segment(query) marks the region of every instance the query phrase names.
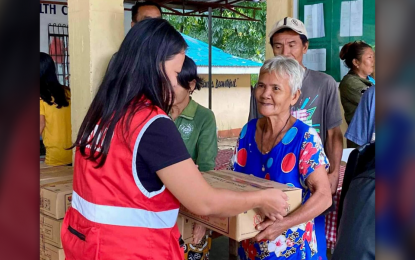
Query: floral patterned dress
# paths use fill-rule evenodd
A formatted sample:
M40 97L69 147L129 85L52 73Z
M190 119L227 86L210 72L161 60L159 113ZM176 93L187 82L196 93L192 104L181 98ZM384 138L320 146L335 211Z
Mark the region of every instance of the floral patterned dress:
M291 187L297 187L303 189L303 204L308 200L311 194L305 183L308 176L314 172L314 170L323 165L328 169L329 165L328 160L324 152L320 138L316 131L299 120L288 130L280 142L267 154L263 155L260 151L255 139L256 126L258 119L253 119L244 126L240 134L238 142L232 160L233 170L282 183L284 183ZM244 260L299 259L297 260L308 259L317 260L326 259L325 252L318 252L317 245L317 235L324 235L324 225L315 227L314 219L293 227L287 230L273 241L262 241L258 243L247 240L241 242L238 251L239 259Z

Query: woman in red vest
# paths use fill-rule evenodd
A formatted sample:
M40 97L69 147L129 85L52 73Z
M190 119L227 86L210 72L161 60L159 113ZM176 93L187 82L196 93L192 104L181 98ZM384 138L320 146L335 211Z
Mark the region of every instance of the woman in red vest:
M201 215L232 216L253 208L258 208L269 218L274 220L282 219L288 206L285 194L275 188L256 192L235 192L213 188L207 184L193 162L174 123L167 115L172 106L177 88L177 75L181 70L187 46L181 35L164 19L148 19L136 24L129 32L122 44L110 70L106 74L81 126L75 143L76 151L75 155L72 206L66 214L63 224L61 236L66 259L70 260L91 259L107 260L112 259L122 260L126 259L183 260L183 249L180 242L180 234L176 224L180 203L195 213Z

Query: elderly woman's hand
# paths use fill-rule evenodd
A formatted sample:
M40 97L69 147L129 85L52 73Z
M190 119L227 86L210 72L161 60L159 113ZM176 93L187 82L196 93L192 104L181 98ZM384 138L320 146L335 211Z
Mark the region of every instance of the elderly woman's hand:
M271 241L276 239L280 235L289 228L306 222L314 218L320 214L331 205L331 199L330 186L325 168L324 166L320 166L311 174L309 176L306 181L309 188L313 192L311 197L307 201L288 216L283 218L283 220L278 220L268 219L256 226L257 230L262 231L254 238L259 241L263 239L266 239Z
M275 240L275 239L288 229L288 227L284 224L285 220L281 220L273 221L269 219L268 219L263 222L257 225L256 228L257 230L261 231L255 238L256 241L260 241L264 239L271 241Z

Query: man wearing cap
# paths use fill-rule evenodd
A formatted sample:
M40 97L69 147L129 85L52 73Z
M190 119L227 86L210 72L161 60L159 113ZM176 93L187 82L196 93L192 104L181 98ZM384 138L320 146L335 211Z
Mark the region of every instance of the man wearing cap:
M292 115L315 129L320 134L325 151L330 163L330 168L328 176L330 181L332 193L336 192L339 179L340 162L342 157L343 143L342 133L340 127L342 123L342 118L339 100L337 83L331 76L321 72L311 70L306 68L303 63L303 55L307 52L309 44L306 29L304 25L300 20L290 17L286 17L276 23L269 34L271 47L275 56L282 55L296 59L305 69L301 95L298 101L292 108ZM254 118L263 117L255 109L256 105L256 101L254 97L251 101L251 108L249 120ZM326 240L322 241L317 241L318 245L319 253L323 259L326 259ZM324 216L320 216L315 219L317 225L324 225ZM325 235L317 237L325 238Z

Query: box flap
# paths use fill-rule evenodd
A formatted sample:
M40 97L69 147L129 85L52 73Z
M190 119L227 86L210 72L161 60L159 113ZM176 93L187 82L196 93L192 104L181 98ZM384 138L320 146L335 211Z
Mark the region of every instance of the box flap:
M73 180L71 179L72 180L68 180L57 182L46 184L41 187L43 189L57 193L58 192L72 192L73 188Z
M240 184L240 188L243 188L245 190L250 190L252 191L261 189L274 188L284 191L299 190L299 188L294 187L290 187L284 184L250 175L233 171L225 170L220 171L213 171L203 172L205 178L209 183L209 179L216 179L217 181L221 181L227 184L231 184L235 186L236 183ZM229 189L228 185L225 187Z

